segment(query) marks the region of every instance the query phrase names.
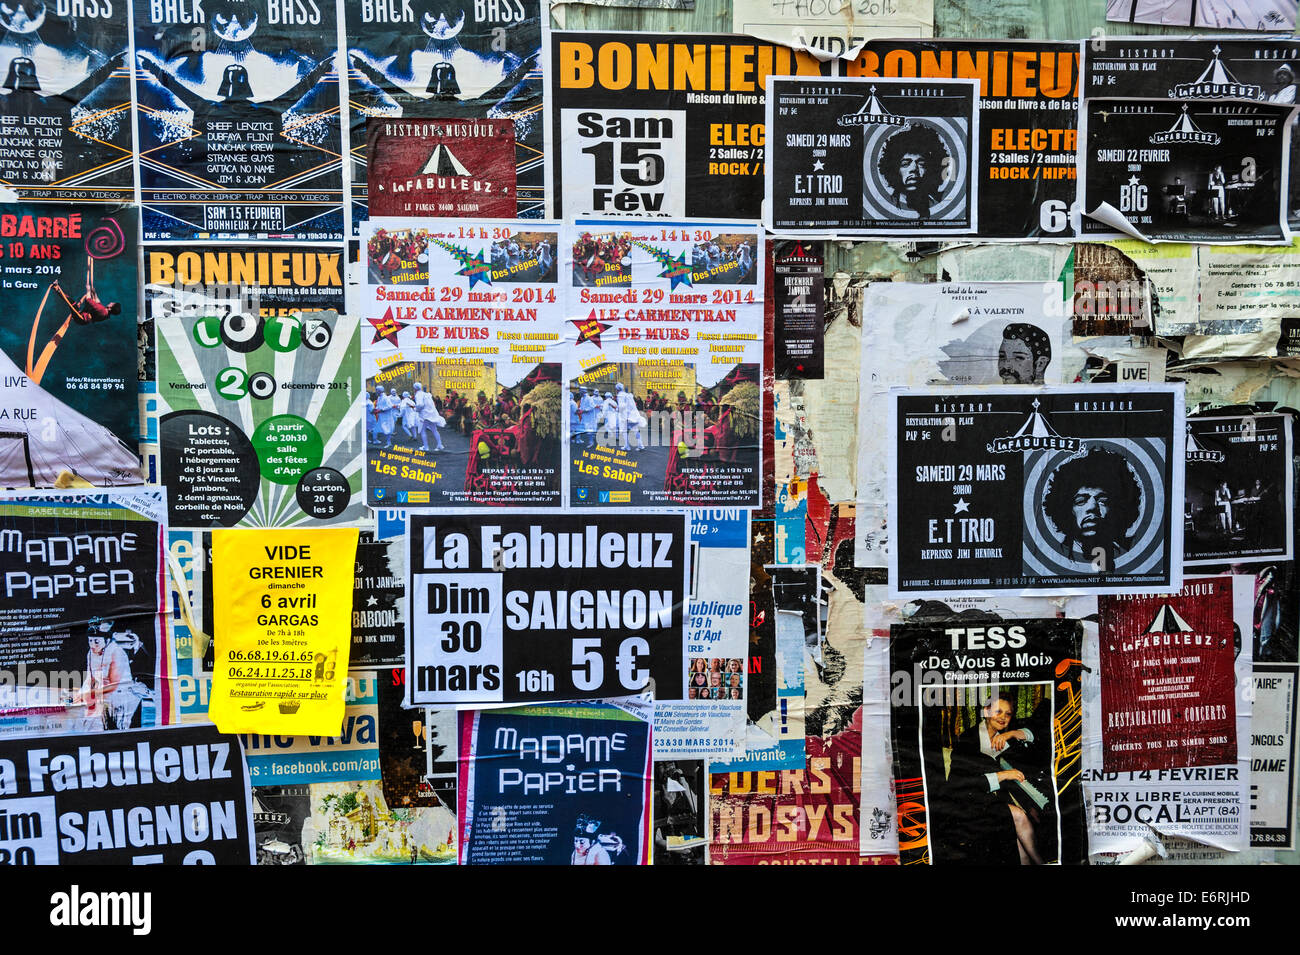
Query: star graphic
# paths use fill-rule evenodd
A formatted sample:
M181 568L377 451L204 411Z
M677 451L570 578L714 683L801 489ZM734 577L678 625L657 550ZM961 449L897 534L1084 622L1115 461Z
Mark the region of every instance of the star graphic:
M682 284L692 286L691 266L686 263L685 258L686 253L682 252L676 259L665 258L663 262L664 268L659 277L666 277L671 279L670 291L675 289Z
M471 290L480 282L491 286L491 264L484 260L484 253L481 249L472 257L466 257L464 261L465 267L457 271L457 275L469 277L469 286Z
M376 606L378 602L378 598L374 594L367 596L367 606L370 607Z
M1135 175L1128 180L1129 185L1139 185L1139 178Z
M608 323L600 321L593 310L586 319L576 320L570 320L576 327L579 333L575 344L581 344L588 341L592 342L599 348L601 344L600 335L611 327Z
M380 319L368 318L367 321L374 327L375 331L371 344L375 344L382 340L386 340L395 347L398 347L397 334L408 325L397 321L391 315L391 309Z
M812 168L816 171L824 170L825 166L824 161L820 160L815 161Z
M955 513L969 512L969 503L964 500L964 498L959 498L954 504L954 509Z

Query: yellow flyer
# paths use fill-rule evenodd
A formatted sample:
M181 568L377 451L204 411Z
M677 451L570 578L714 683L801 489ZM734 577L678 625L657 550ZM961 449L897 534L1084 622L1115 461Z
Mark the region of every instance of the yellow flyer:
M210 718L223 733L336 736L343 722L351 633L351 616L358 531L350 528L299 530L214 530L212 534L213 610L215 663L209 710Z

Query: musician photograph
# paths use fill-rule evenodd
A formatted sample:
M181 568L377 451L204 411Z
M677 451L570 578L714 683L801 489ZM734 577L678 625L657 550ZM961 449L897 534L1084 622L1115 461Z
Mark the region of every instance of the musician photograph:
M1155 183L1150 208L1166 224L1250 231L1264 223L1277 220L1278 211L1278 182L1274 171L1257 157L1218 155L1196 164L1173 162L1166 166L1161 180Z
M1053 777L1053 743L1050 688L1045 684L1004 684L962 688L956 692L967 698L954 705L926 707L922 723L922 747L942 747L944 779L927 779L929 834L933 864L1038 865L1055 863L1059 857L1058 818ZM926 767L938 767L938 761L927 757Z
M1244 417L1189 419L1185 476L1184 554L1187 561L1234 560L1265 560L1290 557L1292 497L1290 421L1284 415L1256 415Z

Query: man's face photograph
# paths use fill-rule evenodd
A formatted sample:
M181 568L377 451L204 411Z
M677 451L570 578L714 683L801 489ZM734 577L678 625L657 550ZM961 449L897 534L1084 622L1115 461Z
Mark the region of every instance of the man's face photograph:
M1004 383L1013 384L1024 384L1033 383L1040 380L1036 374L1034 356L1030 346L1016 337L1002 340L999 348L998 361L998 374Z
M1079 540L1089 543L1110 542L1113 538L1109 492L1102 488L1083 486L1076 491L1071 505Z
M900 161L899 168L899 177L902 184L904 194L909 196L917 192L921 187L927 176L928 165L924 156L918 153L909 152L905 154Z

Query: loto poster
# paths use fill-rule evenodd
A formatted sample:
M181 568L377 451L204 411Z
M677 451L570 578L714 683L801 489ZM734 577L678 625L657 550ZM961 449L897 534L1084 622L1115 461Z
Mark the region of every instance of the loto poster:
M460 719L459 784L460 864L645 865L650 857L651 716L653 704L638 698L584 704L461 712Z
M328 312L300 312L263 318L256 309L241 310L235 301L205 298L195 304L156 312L159 425L162 479L168 485L171 528L315 526L356 523L362 519L361 480L363 463L358 385L359 321Z
M408 519L408 627L406 649L408 705L560 701L641 692L653 682L656 699L683 699L685 626L688 606L687 529L685 515L611 513L596 515L411 515Z
M1181 581L1183 522L1177 513L1183 482L1183 391L1175 385L1092 386L1084 390L1056 387L891 391L889 498L893 537L889 557L890 593L905 596L1033 591L1041 595L1066 592L1149 593Z
M351 635L352 588L358 530L344 528L292 530L217 530L212 535L212 571L222 583L213 590L213 634L216 653L209 710L212 721L231 732L337 736L344 723L345 692Z

